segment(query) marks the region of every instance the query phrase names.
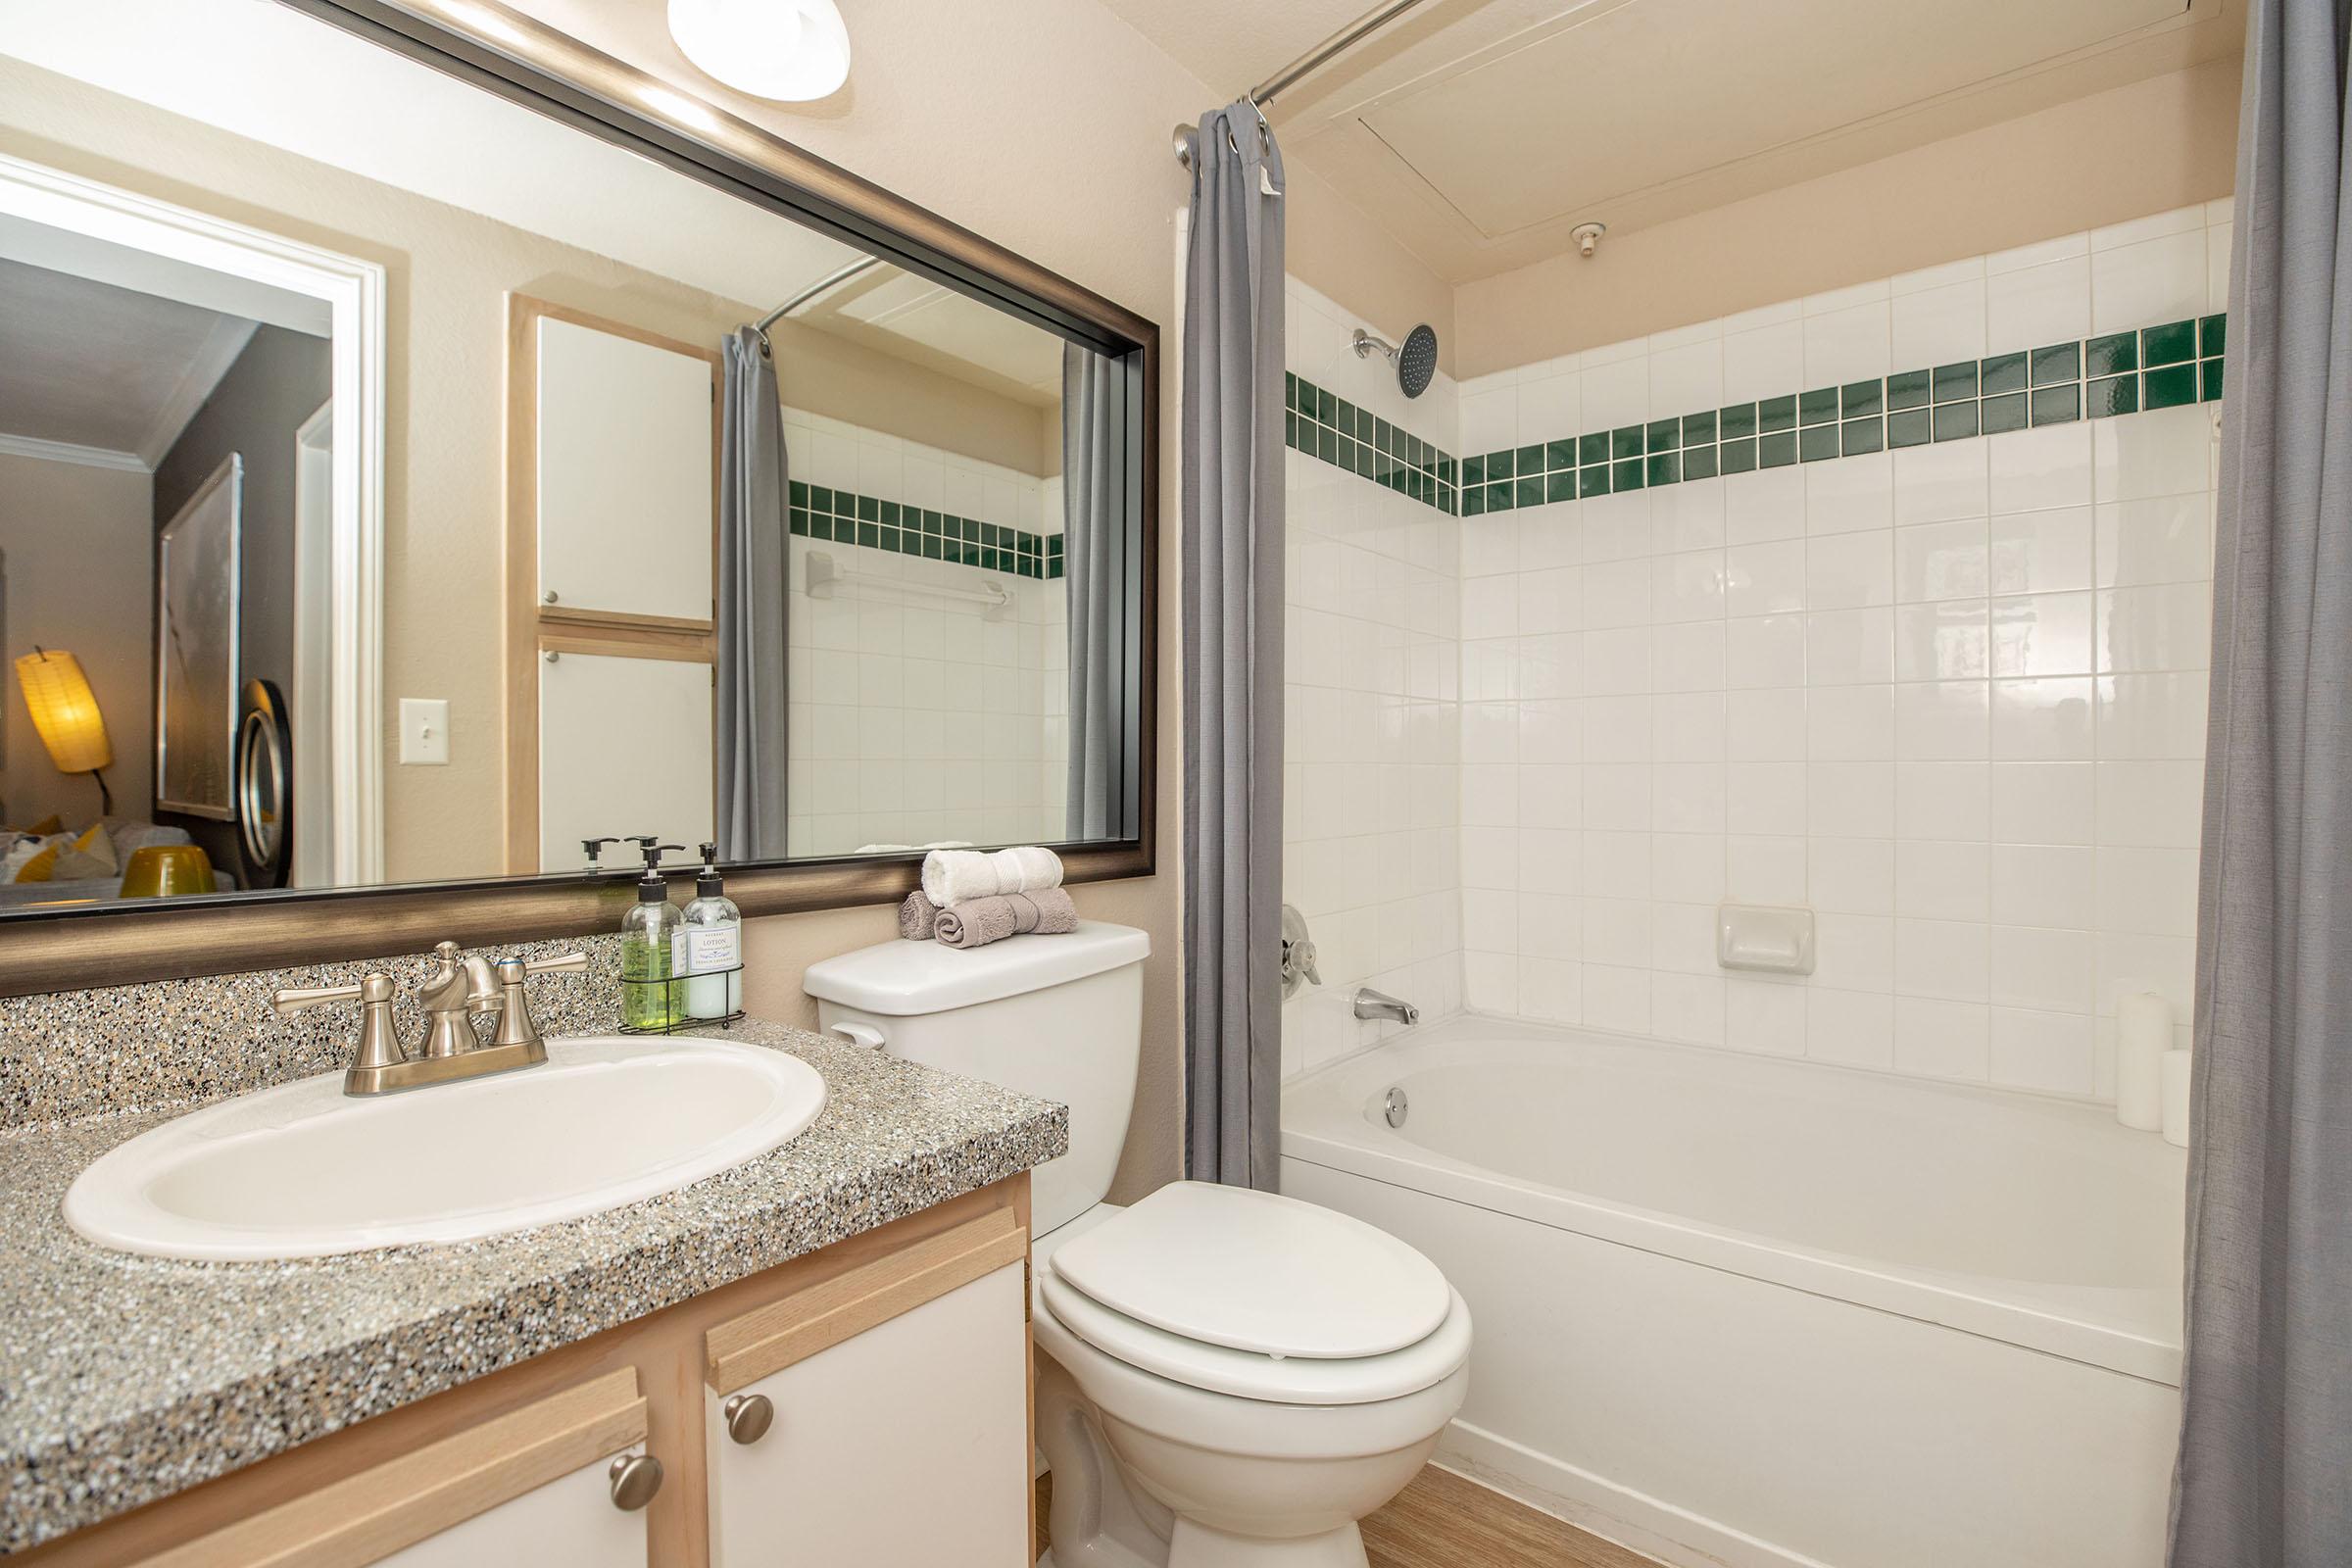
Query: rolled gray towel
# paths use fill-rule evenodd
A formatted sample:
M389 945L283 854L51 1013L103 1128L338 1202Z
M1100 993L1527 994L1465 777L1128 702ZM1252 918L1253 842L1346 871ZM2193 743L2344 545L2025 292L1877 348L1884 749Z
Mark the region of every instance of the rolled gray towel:
M1056 888L1031 893L1008 894L967 901L937 910L935 937L942 945L962 949L978 948L1018 934L1066 934L1074 931L1078 916L1068 892Z
M898 915L900 934L905 939L920 941L930 940L934 937L936 920L941 911L930 901L927 895L919 889L908 895L899 907Z

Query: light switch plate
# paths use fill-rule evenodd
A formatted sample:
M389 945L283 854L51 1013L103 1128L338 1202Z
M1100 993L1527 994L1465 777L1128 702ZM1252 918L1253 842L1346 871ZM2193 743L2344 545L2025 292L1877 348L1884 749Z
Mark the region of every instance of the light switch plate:
M403 698L400 702L400 731L399 760L402 764L440 765L449 762L449 708L446 700Z

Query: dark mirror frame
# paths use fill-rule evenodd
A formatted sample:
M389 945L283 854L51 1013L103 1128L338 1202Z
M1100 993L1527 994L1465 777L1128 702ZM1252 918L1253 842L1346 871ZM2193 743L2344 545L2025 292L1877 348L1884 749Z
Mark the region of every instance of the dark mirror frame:
M1141 533L1130 563L1129 602L1138 608L1127 640L1124 754L1133 792L1120 838L1055 846L1073 882L1154 874L1158 651L1159 329L1155 323L699 98L690 117L662 113L679 95L654 77L535 21L484 0L278 0L284 5L893 262L1118 361L1129 380L1128 489ZM615 930L634 890L630 873L611 872L253 894L0 915L0 997L419 952L444 938L471 946ZM919 857L850 857L730 865L727 891L748 917L897 902L919 884Z

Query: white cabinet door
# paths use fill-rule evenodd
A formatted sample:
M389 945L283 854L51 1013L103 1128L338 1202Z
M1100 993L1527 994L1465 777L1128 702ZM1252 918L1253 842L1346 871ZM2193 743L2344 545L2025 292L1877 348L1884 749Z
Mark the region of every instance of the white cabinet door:
M612 1501L609 1468L617 1452L581 1467L376 1561L375 1568L487 1568L491 1565L544 1563L572 1568L647 1568L647 1512L622 1510Z
M552 873L583 865L582 838L654 833L688 850L713 837L712 666L703 662L564 653L553 661L540 658L539 716L540 869ZM608 851L606 864L626 867L632 862Z
M713 374L710 360L544 316L538 319L535 468L541 602L558 608L703 621L712 618L713 499Z
M773 1401L773 1426L755 1443L738 1444L725 1431L725 1396L707 1390L713 1568L1028 1568L1030 1465L1024 1266L1015 1260L741 1389Z

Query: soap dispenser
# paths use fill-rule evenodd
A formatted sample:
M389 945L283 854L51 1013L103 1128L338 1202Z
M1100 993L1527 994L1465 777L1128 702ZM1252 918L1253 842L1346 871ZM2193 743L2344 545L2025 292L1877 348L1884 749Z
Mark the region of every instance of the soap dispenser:
M695 1020L726 1019L741 1011L741 918L738 906L724 896L722 876L715 864L715 843L701 844L704 864L696 880L697 897L683 911L683 957L680 969L686 976L686 1013Z
M655 836L634 837L645 857L644 872L638 883L637 901L622 919L622 1015L624 1028L636 1032L668 1032L677 1026L681 1013L676 960L684 924L680 911L670 903L661 861L663 852L682 851L682 846L660 844Z

